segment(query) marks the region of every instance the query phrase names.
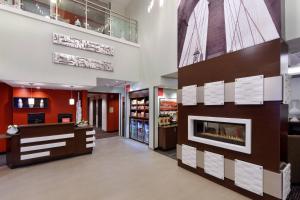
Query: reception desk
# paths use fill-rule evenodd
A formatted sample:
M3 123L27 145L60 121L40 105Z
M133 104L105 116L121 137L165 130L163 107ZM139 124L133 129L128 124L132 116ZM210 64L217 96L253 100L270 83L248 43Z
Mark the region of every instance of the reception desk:
M93 153L92 152L95 145L95 132L92 127L75 127L73 123L59 123L55 124L37 124L31 125L19 126L19 133L9 139L9 150L7 156L7 165L11 168L22 166L64 158L80 155Z

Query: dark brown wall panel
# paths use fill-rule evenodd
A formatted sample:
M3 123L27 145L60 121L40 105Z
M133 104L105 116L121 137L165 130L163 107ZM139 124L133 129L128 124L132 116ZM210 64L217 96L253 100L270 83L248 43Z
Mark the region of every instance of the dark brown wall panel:
M260 165L263 165L264 168L275 172L279 171L280 155L280 109L276 109L280 107L280 102L265 102L264 106L237 106L232 103L227 103L223 106L204 106L204 104L199 104L196 106L182 106L181 103L178 107L179 114L178 139L178 144L185 144L196 147L199 151L209 151L223 155L228 159L235 160L233 159L238 159ZM221 148L190 141L189 142L187 133L188 127L188 115L235 118L239 118L252 119L252 151L251 155Z
M180 89L184 86L196 84L199 85L203 85L205 83L224 80L226 82L234 82L236 78L258 75L264 75L265 77L269 77L276 76L280 75L280 57L281 45L279 39L262 44L252 47L247 48L242 50L221 56L188 66L179 69L179 87Z
M263 166L264 168L275 172L279 172L280 162L284 155L285 142L280 140L287 135L281 133L287 128L285 126L287 118L285 114L287 109L282 108L282 104L279 102L264 102L264 105L236 105L233 103L227 103L223 106L204 106L204 104L199 104L196 106L183 106L180 104L178 108L179 112L178 123L178 144L185 144L196 147L201 151L205 150L224 155L228 159L232 160L237 159ZM259 45L221 56L212 59L179 69L179 86L180 90L183 86L194 85L202 86L206 83L217 81L234 82L236 78L259 75L263 75L266 77L279 76L281 65L281 46L280 39ZM236 118L252 119L252 152L250 155L212 146L190 141L188 141L188 115Z

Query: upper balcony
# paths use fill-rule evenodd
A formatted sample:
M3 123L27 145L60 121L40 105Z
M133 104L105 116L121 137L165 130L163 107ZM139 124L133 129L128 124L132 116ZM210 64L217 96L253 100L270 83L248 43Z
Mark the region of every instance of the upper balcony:
M138 42L138 22L135 20L120 14L111 10L109 3L103 2L96 0L0 0L0 4L6 4L22 10L28 12L43 16L46 18L64 22L87 30L90 30L113 37L136 43Z

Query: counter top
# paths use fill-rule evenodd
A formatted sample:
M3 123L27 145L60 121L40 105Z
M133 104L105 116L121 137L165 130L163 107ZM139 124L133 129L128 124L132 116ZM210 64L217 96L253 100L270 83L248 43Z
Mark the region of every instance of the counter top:
M12 137L11 135L4 134L0 134L0 140L3 139L8 139Z
M74 128L75 130L79 130L92 129L95 127L89 125L87 126L81 127L75 126Z
M159 126L159 128L171 128L179 126L177 124L173 124L173 125Z
M75 126L75 124L73 123L44 123L40 124L35 124L19 125L18 128L36 127L49 126L67 125L71 125Z

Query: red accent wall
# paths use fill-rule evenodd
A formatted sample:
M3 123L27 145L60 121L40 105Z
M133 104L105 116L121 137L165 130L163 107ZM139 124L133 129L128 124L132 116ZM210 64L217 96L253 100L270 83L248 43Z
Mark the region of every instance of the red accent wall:
M57 123L57 118L59 113L71 113L73 116L73 123L76 119L76 105L69 105L69 99L71 95L71 91L65 90L37 89L33 89L32 96L36 98L49 98L48 108L40 109L23 109L13 108L13 123L18 125L23 124L27 124L27 113L44 112L45 114L45 123ZM30 97L30 89L26 88L13 88L13 97ZM73 97L77 100L77 91L73 91ZM86 107L83 106L83 114L86 118Z
M1 122L0 123L0 134L6 133L8 125L12 124L12 87L9 86L3 83L0 83L0 99L1 97L0 104L0 118ZM0 140L0 153L5 152L7 147L6 140Z
M107 101L108 99L107 106L107 132L115 132L119 130L119 95L117 94L108 94L108 96Z
M82 119L86 121L88 121L88 91L83 91L81 92L81 96L82 102L81 102L82 104Z

